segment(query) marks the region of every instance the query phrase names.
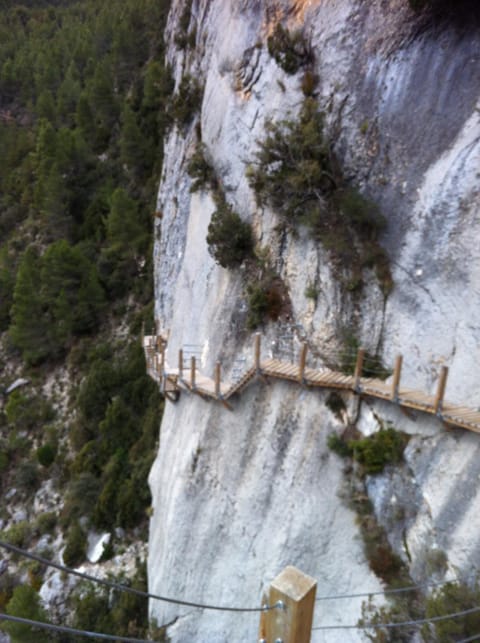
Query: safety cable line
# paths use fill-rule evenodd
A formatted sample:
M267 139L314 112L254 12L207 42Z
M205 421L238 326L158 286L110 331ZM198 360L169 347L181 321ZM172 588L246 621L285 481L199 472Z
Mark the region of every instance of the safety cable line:
M4 620L17 623L34 626L34 627L52 631L67 633L91 638L95 638L104 640L117 641L124 643L155 643L150 639L129 638L116 635L112 635L94 632L62 626L52 624L10 615L0 613L0 620Z
M363 625L356 624L354 625L329 625L312 627L312 630L350 629L361 629L365 630L370 629L392 628L406 626L418 625L448 620L480 611L480 607L474 607L464 611L433 617L395 623L367 623Z
M368 592L347 594L330 595L318 597L314 600L318 601L346 599L379 595L402 593L430 587L436 587L458 582L455 580L435 582L402 587L400 588Z
M458 643L471 643L469 642L480 640L480 633L458 641Z
M221 606L208 604L204 604L178 599L171 598L154 594L133 588L126 585L98 578L54 562L20 548L4 541L0 541L0 546L12 552L26 557L41 563L45 565L76 576L89 581L132 594L161 601L168 603L208 610L224 611L229 612L263 612L275 609L282 609L284 604L280 601L272 605L265 605L261 607L255 607L248 608Z

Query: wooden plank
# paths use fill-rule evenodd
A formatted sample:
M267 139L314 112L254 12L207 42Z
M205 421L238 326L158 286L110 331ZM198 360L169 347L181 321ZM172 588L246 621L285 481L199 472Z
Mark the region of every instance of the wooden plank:
M476 418L480 419L480 413L477 411L463 411L451 410L445 411L445 410L442 412L444 416L449 415L447 416L452 416L459 417L463 419L469 419L473 418L474 419Z

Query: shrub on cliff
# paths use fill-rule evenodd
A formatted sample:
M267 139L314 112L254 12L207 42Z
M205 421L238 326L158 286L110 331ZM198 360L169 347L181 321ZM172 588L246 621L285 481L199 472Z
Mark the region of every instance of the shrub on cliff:
M246 259L252 255L254 243L253 236L250 224L243 221L240 217L223 198L218 201L217 208L213 214L208 228L207 241L210 253L217 263L225 268L233 268L238 266Z
M291 32L278 23L273 32L268 38L267 42L268 50L270 54L281 68L288 74L294 74L303 66L313 62L313 54L311 49L305 40L301 30Z

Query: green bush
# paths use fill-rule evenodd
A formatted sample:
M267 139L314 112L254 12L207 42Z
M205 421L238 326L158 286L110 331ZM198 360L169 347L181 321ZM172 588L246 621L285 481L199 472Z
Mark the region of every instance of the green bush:
M225 268L234 268L240 265L248 258L252 256L254 244L252 230L250 224L242 220L229 204L222 198L218 199L217 208L212 215L210 223L208 227L207 240L208 248L211 255L219 265Z
M39 396L33 394L23 393L18 389L9 395L8 400L5 406L5 413L9 424L17 430L23 431L38 428L42 425L50 421L54 418L54 413L53 409L47 400Z
M386 465L399 463L402 459L404 450L408 441L408 437L390 427L386 429L383 428L370 436L362 439L349 441L349 446L353 451L353 456L356 461L363 465L364 469L367 474L381 473Z
M39 471L35 462L31 462L27 460L19 464L16 473L15 482L19 489L25 494L31 494L38 488L40 481Z
M169 108L169 114L178 127L185 127L189 125L201 108L203 97L203 88L199 81L189 74L185 74L181 80L177 91L172 97Z
M280 279L275 275L269 275L257 281L253 281L247 285L247 301L248 305L247 326L248 330L253 330L268 320L277 320L285 307L284 296L284 286Z
M440 589L434 590L433 594L427 598L425 613L426 618L432 618L450 613L459 612L470 609L479 605L480 597L480 589L478 584L471 588L464 583L448 583ZM480 612L474 612L459 618L441 621L434 623L429 627L423 626L422 631L422 636L425 643L448 643L469 637L473 635L477 635L480 630Z
M266 123L267 134L263 141L259 141L255 164L247 168L247 176L260 204L270 204L286 221L306 223L314 227L322 217L328 217L328 199L336 188L337 180L328 143L323 134L324 127L323 117L318 111L315 100L306 98L297 121L285 120L278 123Z
M51 466L55 460L57 449L55 445L50 443L39 446L36 453L38 462L44 467L47 468Z
M52 511L53 512L45 512L39 515L36 519L35 524L35 528L37 532L41 535L47 534L51 534L54 532L57 522L57 518L56 513Z
M187 48L190 44L189 33L189 26L191 21L192 9L192 0L185 0L185 4L179 19L178 24L178 29L174 37L174 41L178 48L183 50Z
M362 285L361 272L365 267L374 268L384 293L388 295L393 285L387 255L378 242L378 238L385 226L385 221L376 205L346 182L329 140L324 135L324 120L313 97L309 95L304 100L298 119L266 124L266 137L258 143L255 162L247 167L247 178L256 195L258 205L269 205L290 225L302 224L307 226L314 237L330 252L338 274L349 290L356 290ZM345 278L346 273L353 273L353 277Z
M386 465L400 463L403 457L403 452L408 442L408 436L398 431L391 427L383 428L370 436L363 438L346 439L333 433L328 436L327 441L329 448L341 457L351 457L363 466L364 472L368 474L374 474L382 472Z
M6 611L9 615L42 622L48 622L44 609L41 607L40 598L37 592L30 585L19 585L14 589L13 594L6 607ZM43 631L21 623L11 622L4 622L1 627L10 635L11 643L48 643L50 636Z
M9 543L18 547L23 548L27 547L30 541L32 535L32 531L30 523L26 521L22 521L13 525L6 531L2 532L2 539Z
M311 283L308 283L305 289L305 297L311 299L316 302L318 298L319 292L318 288L314 283L310 282Z
M68 531L65 548L63 554L63 559L66 566L71 567L75 567L80 564L85 560L87 544L87 538L82 528L78 522L74 522L71 526Z
M218 183L215 172L214 170L205 157L205 147L200 142L196 147L194 152L189 160L187 167L187 171L189 175L193 180L190 190L191 192L195 192L204 189L215 191L218 189Z
M340 419L342 419L343 413L346 409L346 405L341 395L333 391L329 393L325 403L328 409L336 416Z
M327 444L330 449L335 453L341 457L351 457L353 454L353 450L349 443L341 437L335 433L331 433L327 439Z
M300 29L292 33L278 22L272 34L268 37L267 44L269 53L275 60L280 67L288 74L294 74L303 66L313 64L313 52L306 42Z
M91 584L82 583L75 592L70 601L70 610L73 615L73 626L79 629L119 635L146 638L151 638L160 643L167 643L168 639L163 628L159 631L149 635L148 612L148 604L143 597L125 592L111 592L106 588L100 588ZM119 579L119 582L140 591L147 591L147 583L145 566L137 561L137 570L133 579Z
M380 211L379 207L375 203L361 195L356 189L350 187L338 190L335 195L336 202L340 211L356 230L362 238L371 238L375 239L378 235L386 226L386 221Z

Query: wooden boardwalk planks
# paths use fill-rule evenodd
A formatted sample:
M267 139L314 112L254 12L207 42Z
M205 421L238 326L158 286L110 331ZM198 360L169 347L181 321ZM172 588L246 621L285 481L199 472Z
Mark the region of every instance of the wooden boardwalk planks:
M218 369L217 381L192 368L171 368L159 355L164 355L166 340L159 342L157 336L144 336L143 343L147 366L147 372L159 385L172 401L176 401L180 389L196 393L204 397L220 401L228 408L233 408L226 402L229 398L239 393L259 375L296 382L310 388L326 388L346 390L393 402L402 407L414 409L440 417L445 423L480 433L480 410L466 406L456 405L443 400L447 369L443 369L439 388L435 396L415 389L399 387L401 360L397 358L397 375L392 384L373 378L356 377L327 369L314 369L305 366L304 353L300 363L296 364L276 359L260 360L260 345L257 337L254 367L247 368L238 381L233 383L221 382Z

